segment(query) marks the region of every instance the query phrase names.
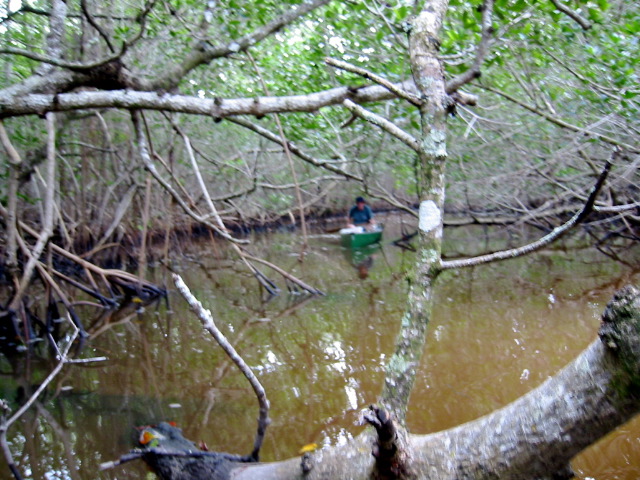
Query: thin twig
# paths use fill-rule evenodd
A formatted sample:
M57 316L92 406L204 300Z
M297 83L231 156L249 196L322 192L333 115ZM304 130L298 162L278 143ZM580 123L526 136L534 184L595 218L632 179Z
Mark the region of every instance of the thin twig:
M8 430L14 422L18 420L34 403L41 394L58 374L69 360L68 355L71 348L80 331L75 325L71 318L67 315L69 322L73 328L73 332L62 352L56 347L58 354L58 363L29 398L10 418L6 419L5 414L9 414L9 408L5 401L0 399L0 408L5 411L0 414L0 443L3 453L16 480L21 480L22 476L16 466L7 442L6 435Z
M194 313L198 316L204 327L214 338L225 352L237 366L249 382L255 393L259 404L259 412L258 427L251 456L252 460L259 461L259 453L264 437L267 428L270 422L269 416L268 416L270 405L263 387L251 369L228 341L215 324L210 310L204 308L201 303L191 292L181 277L177 274L172 275L175 286L188 303Z
M597 138L604 142L621 148L631 153L640 154L640 148L623 142L609 136L598 133L586 127L580 127L569 123L553 115L547 113L534 106L529 105L502 91L485 85L477 84L478 87L496 94L517 105L539 116L560 127L579 133Z
M289 151L290 151L304 161L316 167L319 167L340 175L348 179L362 182L363 178L354 174L347 172L342 169L337 167L334 163L317 159L306 153L297 146L291 142L287 142ZM251 130L267 139L284 147L282 140L278 135L261 126L243 119L235 117L230 117L225 120L244 127Z
M296 198L300 215L301 229L303 239L302 250L299 259L302 260L308 245L308 237L301 190L288 142L278 114L275 112L274 116L278 129L285 155L288 161L293 181L295 186L294 190L296 194ZM247 49L246 54L253 66L257 74L262 87L266 95L270 97L270 94L260 69L255 60Z

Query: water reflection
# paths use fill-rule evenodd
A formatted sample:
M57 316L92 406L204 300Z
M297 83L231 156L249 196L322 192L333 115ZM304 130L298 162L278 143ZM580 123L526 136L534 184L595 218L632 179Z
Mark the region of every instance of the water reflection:
M362 252L342 250L335 238L314 237L304 263L291 256L294 236L281 235L254 241L263 256L328 293L323 298L284 294L265 302L252 276L224 259L222 251L211 254L208 245L191 258L175 258L173 266L213 315L218 325L264 383L272 405L270 426L262 455L266 461L296 456L303 444L340 445L359 433L361 427L354 425L359 409L374 401L381 389L383 364L392 351L406 293L403 274L413 263L413 253L386 245ZM175 420L189 438L204 442L212 449L244 454L251 450L257 413L256 401L244 379L203 329L179 297L170 297L171 311L164 304L126 311L85 322L92 336L82 356L108 356L104 364L68 366L36 407L8 432L10 444L21 469L35 478L95 479L99 463L118 458L130 449L135 426ZM640 275L591 251L574 256L551 250L529 258L441 276L430 337L412 398L408 420L412 432L425 433L453 426L494 410L532 389L576 355L595 337L602 308L614 290ZM638 478L640 421L635 420L573 462L583 477L601 480ZM35 358L27 362L2 358L0 396L11 400L14 408L44 377L52 366ZM144 466L133 462L115 470L99 474L102 479L146 478ZM456 253L475 253L477 234L469 234L469 242L460 237L452 246ZM0 479L11 478L5 465L0 463ZM367 281L358 281L361 265L367 269ZM388 233L393 236L393 221L385 219ZM157 269L156 280L161 284L165 272Z
M373 265L376 254L380 252L381 248L380 242L375 244L357 248L343 248L343 252L346 259L356 270L358 278L363 280L369 277L369 271Z

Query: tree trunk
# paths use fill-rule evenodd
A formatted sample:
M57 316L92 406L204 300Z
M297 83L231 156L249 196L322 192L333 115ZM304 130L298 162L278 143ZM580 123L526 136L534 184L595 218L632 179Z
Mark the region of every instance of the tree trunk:
M282 462L266 463L250 463L219 454L198 452L193 456L183 455L196 449L192 443L173 443L177 437L184 441L178 429L166 431L166 423L159 427L163 434L157 445L145 455L145 459L163 480L196 480L206 467L207 478L240 480L260 478L264 480L345 478L356 479L384 478L457 479L477 479L570 478L569 462L577 453L629 419L640 410L640 290L627 286L615 295L603 314L599 337L571 363L555 376L531 392L505 407L479 419L446 431L428 435L408 435L409 472L381 475L374 455L380 455L377 446L381 441L372 430L368 430L345 446L324 449ZM171 456L172 452L183 456Z

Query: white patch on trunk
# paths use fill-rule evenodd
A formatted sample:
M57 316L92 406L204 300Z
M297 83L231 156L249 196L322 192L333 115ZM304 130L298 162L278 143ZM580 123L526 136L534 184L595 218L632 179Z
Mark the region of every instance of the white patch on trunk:
M421 202L419 210L419 228L423 233L427 233L440 226L441 220L441 212L433 200L428 200Z

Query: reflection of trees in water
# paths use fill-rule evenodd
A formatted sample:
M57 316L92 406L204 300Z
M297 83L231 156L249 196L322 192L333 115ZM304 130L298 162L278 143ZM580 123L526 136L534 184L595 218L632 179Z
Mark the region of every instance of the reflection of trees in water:
M257 366L267 365L267 352L275 354L272 371L261 370L270 379L274 405L283 406L268 440L269 455L284 457L298 452L291 444L318 441L336 442L354 432L347 389L355 389L358 404L370 402L367 392L377 392L381 375L380 357L370 358L370 352L389 353L398 313L390 296L402 264L411 255L407 252L384 248L376 253L368 281L334 284L328 297L284 295L262 303L258 291L246 289L234 296L238 278L234 272L232 282L224 279L221 270L203 270L195 282L207 292L209 279L216 279L219 291L211 301L223 317L228 336L240 353ZM215 427L222 422L234 424L228 435L228 445L244 445L254 430L255 403L225 357L215 353L212 344L197 340L201 333L189 313L148 307L145 314L137 314L137 304L86 323L92 335L87 347L97 354L106 354L111 358L106 374L89 367L69 366L64 372L68 377L51 387L51 396L41 402L70 437L74 456L83 459L82 470L100 452L101 460L116 458L129 448L130 426L174 419L195 439L210 438L227 427ZM564 264L563 255L545 251L528 261L515 261L499 266L486 266L441 276L440 296L454 291L463 304L479 308L493 295L508 298L523 294L532 301L548 296L547 282L540 275L550 274L557 302L579 303L590 292L606 294L633 275L632 271L612 280L616 270L604 270L601 262L579 255L583 259ZM63 452L47 445L32 445L50 468L69 469ZM585 292L564 296L562 277L553 273L574 269L582 263L576 291ZM354 268L337 249L332 251L334 263L327 270L338 270L342 277L353 279ZM337 351L337 341L348 370L339 373L332 364L339 363L326 352ZM113 474L121 479L136 467L132 465ZM35 361L31 360L31 384L37 384ZM326 262L332 258L331 252L323 252L318 262ZM53 429L45 419L39 419L42 428ZM168 408L173 402L183 404L181 409ZM513 277L525 293L515 291ZM274 437L294 440L275 443ZM63 442L51 432L52 442ZM392 258L393 270L384 266Z

